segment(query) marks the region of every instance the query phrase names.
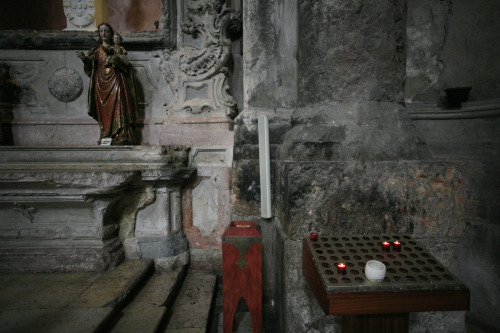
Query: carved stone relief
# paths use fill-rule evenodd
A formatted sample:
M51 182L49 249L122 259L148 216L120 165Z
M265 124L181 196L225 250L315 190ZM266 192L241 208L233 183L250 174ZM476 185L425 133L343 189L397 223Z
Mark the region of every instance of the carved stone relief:
M49 90L52 95L58 100L62 102L70 102L76 100L82 94L83 88L83 81L81 76L73 68L64 67L57 70L53 73L49 79L48 84Z
M237 116L237 106L229 91L228 79L231 50L231 38L238 35L241 30L241 22L239 14L224 5L221 0L186 0L184 20L181 24L183 36L183 44L179 51L174 52L168 51L164 52L165 61L162 67L166 79L171 85L176 95L173 102L166 106L167 112L186 117L191 117L200 115L204 117L227 117L230 121Z

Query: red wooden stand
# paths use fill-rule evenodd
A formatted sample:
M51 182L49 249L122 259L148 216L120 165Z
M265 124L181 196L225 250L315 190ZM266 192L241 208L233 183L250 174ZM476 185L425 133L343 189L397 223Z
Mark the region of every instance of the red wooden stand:
M223 258L223 307L224 333L232 332L234 314L240 299L244 299L250 312L252 320L253 332L262 332L262 236L255 222L247 221L233 221L223 236L222 252Z

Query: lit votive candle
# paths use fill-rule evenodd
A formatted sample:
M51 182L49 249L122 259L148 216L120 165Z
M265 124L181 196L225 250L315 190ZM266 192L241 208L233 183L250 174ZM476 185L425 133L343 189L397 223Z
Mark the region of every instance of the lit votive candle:
M314 232L313 231L310 235L310 239L313 241L317 241L318 237L318 233Z
M344 263L341 263L337 264L338 273L342 274L342 275L346 274L346 264Z
M385 240L382 244L382 250L388 252L390 251L390 243L386 241Z
M393 247L394 251L400 252L401 250L401 243L398 241L394 241L393 243Z

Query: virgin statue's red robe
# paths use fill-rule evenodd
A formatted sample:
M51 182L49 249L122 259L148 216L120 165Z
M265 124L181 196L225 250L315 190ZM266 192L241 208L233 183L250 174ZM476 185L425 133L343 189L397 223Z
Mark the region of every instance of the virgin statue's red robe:
M88 114L98 121L100 128L100 137L98 142L100 143L102 138L112 138L114 144L132 144L135 142L133 132L137 116L137 106L133 73L130 65L126 59L119 56L112 56L111 65L105 66L109 56L101 46L91 49L84 64L85 71L90 77L90 82L88 99L89 107Z

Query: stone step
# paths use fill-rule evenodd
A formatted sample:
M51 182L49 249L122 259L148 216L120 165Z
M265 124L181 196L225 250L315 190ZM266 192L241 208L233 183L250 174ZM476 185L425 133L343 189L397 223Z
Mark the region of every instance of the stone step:
M87 333L92 332L108 332L107 328L114 316L130 299L134 295L144 279L148 278L154 269L153 260L127 260L114 269L103 272L57 273L19 274L0 275L0 332L38 332L42 333L77 332Z
M196 272L190 271L187 275L180 290L172 309L167 316L167 325L166 329L162 329L158 332L165 333L202 333L206 332L210 321L211 311L215 294L215 289L217 281L217 277L211 273Z
M184 277L186 269L184 267L168 272L158 272L154 273L139 292L132 302L118 314L119 319L110 332L115 333L156 332L159 328L167 312L171 308Z

